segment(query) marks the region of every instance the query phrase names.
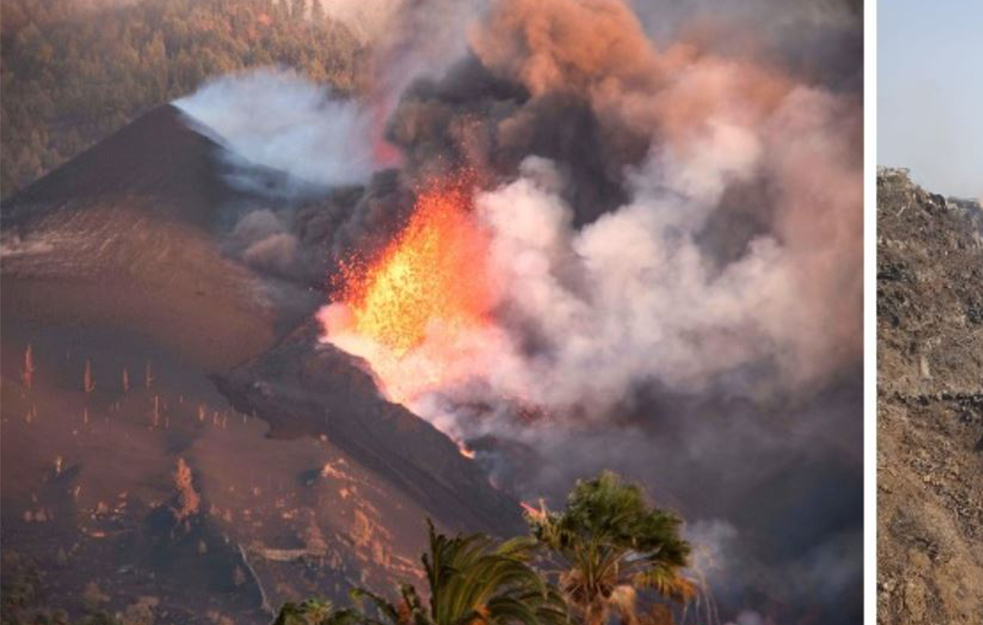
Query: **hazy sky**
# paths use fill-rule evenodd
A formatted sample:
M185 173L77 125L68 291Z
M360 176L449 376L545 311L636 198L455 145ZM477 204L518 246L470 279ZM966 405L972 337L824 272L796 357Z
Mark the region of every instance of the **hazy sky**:
M884 165L909 167L916 181L933 192L975 198L983 196L983 0L880 0L878 11L878 163Z

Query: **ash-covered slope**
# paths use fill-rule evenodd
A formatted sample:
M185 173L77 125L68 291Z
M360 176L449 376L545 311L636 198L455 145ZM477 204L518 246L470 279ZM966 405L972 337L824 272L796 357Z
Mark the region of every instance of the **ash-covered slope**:
M42 323L102 324L153 336L193 361L208 367L230 366L272 345L277 311L254 276L238 264L223 258L210 233L223 205L242 198L224 183L214 156L219 145L185 125L180 112L171 105L159 107L3 203L2 237L4 313Z
M157 215L197 224L207 224L222 201L230 199L234 194L217 173L219 166L213 157L216 142L189 128L182 120L182 114L174 105L166 104L152 110L4 202L4 225L9 227L9 222L23 223L24 219L36 219L42 214L64 206L112 200L123 195L136 202L144 203Z
M318 343L320 326L312 320L276 347L227 374L214 377L218 386L238 411L257 416L270 424L273 437L325 436L359 463L383 476L402 492L410 495L436 519L450 527L473 528L499 535L522 532L524 524L513 499L491 487L477 465L461 455L453 442L429 423L418 418L402 406L383 400L370 373L353 365L352 357L330 345Z
M983 231L967 207L916 187L901 170L883 170L878 177L878 503L879 623L975 625L983 612L983 313Z
M493 490L451 441L412 414L382 400L359 365L341 353L315 350L316 337L301 330L273 349L312 310L278 284L223 253L216 222L243 204L270 206L275 200L239 193L225 184L216 143L189 127L176 109L168 105L155 110L3 204L0 414L0 512L4 552L3 585L29 580L49 607L65 608L74 619L95 609L137 614L150 610L159 623L263 623L279 603L311 596L342 598L354 583L388 593L394 582L417 581L427 515L442 525L468 530L511 529L518 520L517 504ZM271 410L255 389L283 392ZM218 375L235 405L218 392L209 376Z

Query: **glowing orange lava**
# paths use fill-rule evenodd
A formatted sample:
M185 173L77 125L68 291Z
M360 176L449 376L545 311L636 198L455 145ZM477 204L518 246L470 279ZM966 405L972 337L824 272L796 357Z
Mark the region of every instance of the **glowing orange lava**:
M435 185L421 193L408 223L392 243L368 266L350 265L343 270L343 300L351 314L351 331L388 349L398 359L421 344L436 323L444 334L484 325L493 299L487 268L488 240L486 233L475 223L471 214L472 188L465 178L448 183Z

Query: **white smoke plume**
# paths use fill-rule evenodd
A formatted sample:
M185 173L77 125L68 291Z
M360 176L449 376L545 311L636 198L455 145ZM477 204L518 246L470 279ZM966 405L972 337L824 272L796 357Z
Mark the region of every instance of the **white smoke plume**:
M453 384L400 390L415 410L458 439L507 430L493 417L470 418L472 411L454 406L495 405L499 400L537 406L551 413L603 423L615 417L639 388L662 387L677 393L727 395L766 401L813 391L860 358L862 325L862 224L861 109L858 99L801 83L782 71L744 59L703 52L687 44L657 50L628 6L617 0L497 1L470 31L471 50L486 72L524 88L531 99L517 106L508 94L499 105L481 102L461 115L473 127L481 110L491 117L487 132L499 135L475 148L470 133L444 131L458 123L452 111L466 99L454 81L467 81L468 66L434 88L437 98L410 100L397 115L415 129L406 150L420 149L429 158L457 140L457 154L525 147L514 139L528 134L558 108L554 95L586 102L598 124L602 145L617 156L623 137L644 137L650 148L638 163L626 156L619 175L626 201L583 225L563 192L576 182L565 175L568 164L528 155L509 181L476 196L476 219L491 235L490 266L501 291L494 326L455 336L452 351L436 323L427 340L402 359L399 383L424 377L418 372L443 369ZM371 360L380 348L337 327L326 327L329 341ZM327 326L347 316L336 307L321 314ZM583 149L565 157L584 158Z
M858 270L862 246L861 173L854 151L848 107L831 95L810 88L792 88L766 117L723 116L707 120L701 130L688 132L684 143L657 145L643 163L628 174L631 201L578 230L573 227L573 212L561 198L562 178L549 161L532 156L522 164L519 179L477 196L477 219L491 232L491 267L503 287L499 330L457 338L462 345L457 362L448 362L447 350L421 345L409 359L406 370L449 368L462 387L436 389L470 403L475 392L488 392L482 399L513 398L562 413L580 412L604 419L637 387L655 382L681 392L700 393L726 382L736 393L753 396L809 387L860 354L862 278ZM716 251L701 240L710 222L728 209L721 201L728 188L762 178L769 180L772 229L750 238L737 258L721 264ZM530 331L545 348L530 353L523 341ZM432 352L441 362L424 363Z
M324 86L313 83L292 70L269 68L262 68L224 76L207 83L191 95L177 100L174 104L204 127L204 131L228 148L228 156L234 165L265 167L283 171L304 182L324 186L333 186L365 182L377 167L372 152L373 120L355 100L339 98Z

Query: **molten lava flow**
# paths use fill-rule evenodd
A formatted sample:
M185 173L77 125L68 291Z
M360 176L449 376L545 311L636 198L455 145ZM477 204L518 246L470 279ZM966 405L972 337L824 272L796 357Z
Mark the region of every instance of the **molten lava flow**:
M487 263L489 242L486 232L475 222L471 211L472 189L467 177L452 182L434 185L420 194L409 221L401 232L376 258L365 264L351 262L342 269L341 304L324 316L330 342L369 361L391 399L402 402L411 401L426 392L467 376L473 369L472 349L474 338L490 325L488 316L495 299Z

